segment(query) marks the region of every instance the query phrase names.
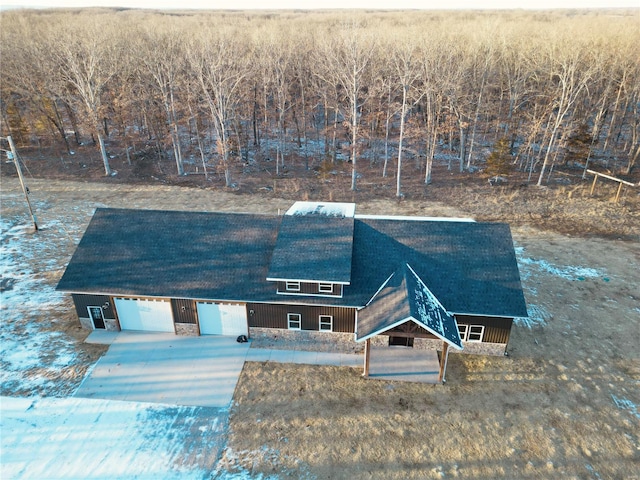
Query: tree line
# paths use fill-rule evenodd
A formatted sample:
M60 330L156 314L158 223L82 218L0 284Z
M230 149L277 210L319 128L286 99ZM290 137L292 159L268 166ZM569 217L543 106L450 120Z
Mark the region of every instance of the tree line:
M640 153L640 112L639 11L479 12L158 12L134 10L87 9L2 12L0 105L2 131L24 145L49 142L70 150L90 138L100 152L106 176L111 174L109 151L124 152L131 163L140 148L152 148L158 156L173 158L178 176L197 166L208 176L212 169L224 175L226 186L232 185L234 166L268 158L277 174L295 158L309 168L320 162L349 161L352 173L351 188L356 190L361 162L379 165L381 176L396 176L396 195L402 195L403 162L412 161L404 175L419 175L430 184L433 161L443 154L451 170L472 170L484 165L490 151L493 164L528 172L528 179L540 185L551 168L574 161L587 168L594 160L630 174Z

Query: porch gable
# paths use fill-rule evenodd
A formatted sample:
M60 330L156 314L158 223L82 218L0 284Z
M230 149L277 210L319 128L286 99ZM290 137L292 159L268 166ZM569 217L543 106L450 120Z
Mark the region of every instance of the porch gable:
M464 349L454 316L448 312L414 271L409 264L405 263L389 277L363 309L358 312L356 331L356 341L361 342L383 333L410 320L458 350Z

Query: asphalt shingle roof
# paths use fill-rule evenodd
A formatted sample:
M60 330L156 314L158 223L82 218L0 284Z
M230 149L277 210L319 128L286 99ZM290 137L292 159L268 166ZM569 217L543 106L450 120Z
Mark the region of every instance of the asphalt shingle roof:
M220 300L240 300L263 297L273 287L265 281L269 254L275 245L279 217L259 215L117 209L97 209L60 282L56 289L78 293L94 293Z
M268 279L326 282L347 284L350 282L354 221L353 217L343 217L320 215L284 215L282 219L268 274Z
M494 316L523 317L527 315L510 229L507 224L491 223L373 219L360 219L356 218L354 233L354 249L352 263L352 285L344 288L344 301L362 305L367 303L386 279L404 263L409 264L447 311L459 314L480 314Z
M462 343L454 317L444 310L432 293L419 279L409 265L404 264L391 276L385 284L376 294L368 305L358 313L358 320L356 336L357 341L362 341L370 337L384 332L395 326L408 321L412 321L439 337L458 349L462 350Z
M335 218L329 220L352 221L353 241L322 229L332 225L323 221L316 223L307 216L297 217L302 232L298 240L304 243L307 235L314 241L324 234L341 244L334 255L329 242L319 241L328 250L318 250L295 265L296 257L276 258L278 231L295 225L287 223L287 216L115 209L98 208L56 289L67 292L238 301L315 304L360 307L365 306L381 286L401 265L408 263L445 308L450 313L516 317L526 317L526 307L522 291L509 226L502 224L463 222ZM275 283L265 280L273 275L276 267L305 273L318 266L315 280L346 279L346 253L346 244L351 244L350 285L345 285L342 298L277 295Z

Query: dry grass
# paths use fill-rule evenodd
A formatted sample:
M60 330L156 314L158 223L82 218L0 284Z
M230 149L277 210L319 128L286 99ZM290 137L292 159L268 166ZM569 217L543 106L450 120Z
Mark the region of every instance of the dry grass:
M515 214L512 228L521 259L521 273L528 303L540 313L530 328L521 325L514 327L507 358L451 355L445 387L361 379L359 369L247 363L238 384L230 425L229 443L223 461L231 471L245 469L256 474L276 473L282 478L465 478L469 479L520 478L590 478L637 479L640 388L640 362L638 344L640 246L638 242L572 237L533 229L524 212L545 209L539 200L556 196L553 190L541 190L540 196L504 191L506 202L490 200L497 191L471 184L463 199L454 203L458 191L445 196L444 190L403 200L366 198L367 192L358 192L359 213L469 216L483 210L504 220ZM275 213L285 210L292 202L272 194L244 195L217 189L40 180L30 180L31 198L42 224L49 227L38 234L47 258L55 258L55 265L65 265L96 206ZM67 394L101 353L80 342L87 332L80 330L68 299L51 311L23 317L23 321L47 323L46 330L64 330L76 345L80 360L54 378L59 388L43 394ZM563 222L571 213L582 226L609 221L622 233L637 231L637 210L624 219L629 204L615 207L596 197L586 210L574 193L574 213L564 212L560 193L553 207ZM28 225L16 180L3 178L3 215L17 215ZM62 270L41 273L48 284L54 285ZM3 385L3 394L34 394L38 391L28 391ZM595 272L592 276L574 273L569 267L587 267ZM41 265L42 258L33 260L32 268ZM40 372L23 372L26 377Z
M249 363L245 367L235 394L236 404L232 413L228 457L251 473L272 473L311 478L466 478L470 479L521 478L637 478L638 437L640 433L638 332L640 301L636 286L640 284L640 248L638 243L578 238L543 232L525 226L512 229L521 257L521 271L527 302L545 314L529 327L514 326L507 358L451 355L445 387L362 379L358 369ZM404 201L393 213L424 214L430 210ZM383 211L390 204L379 201L358 206L360 210ZM454 209L439 204L443 211L456 214Z

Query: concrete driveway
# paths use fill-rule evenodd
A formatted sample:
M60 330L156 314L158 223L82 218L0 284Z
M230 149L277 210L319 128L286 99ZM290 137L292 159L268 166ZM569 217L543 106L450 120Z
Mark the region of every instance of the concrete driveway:
M225 408L229 406L249 348L249 343L239 344L234 337L207 336L193 337L177 336L173 333L119 332L107 340L113 340L110 347L75 393L76 397L156 403L176 405Z

